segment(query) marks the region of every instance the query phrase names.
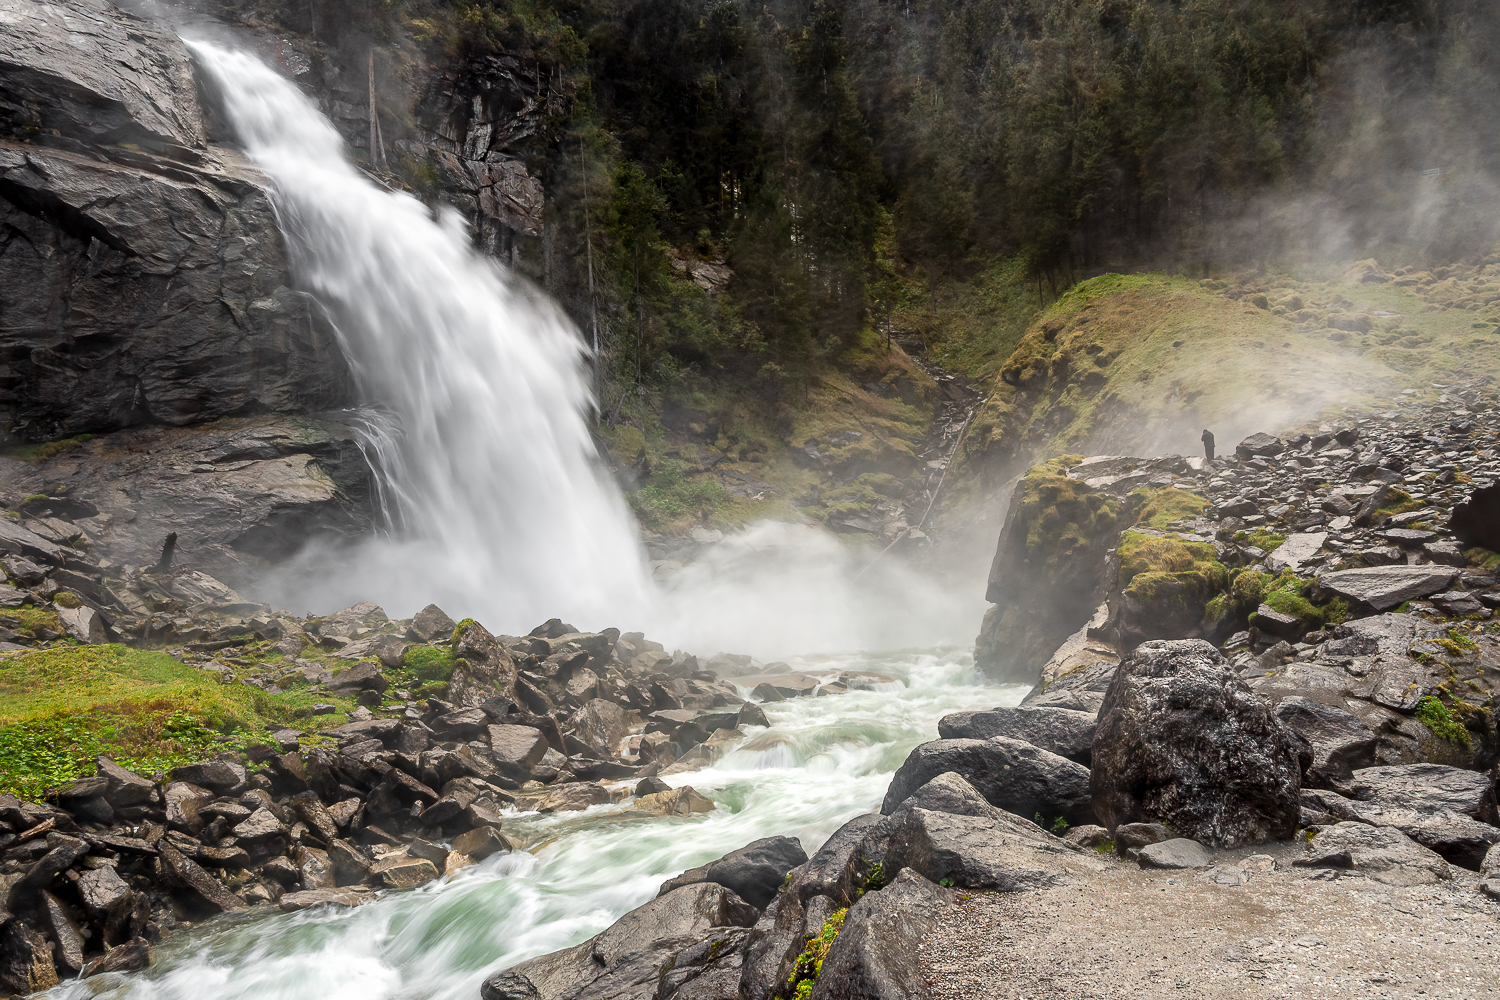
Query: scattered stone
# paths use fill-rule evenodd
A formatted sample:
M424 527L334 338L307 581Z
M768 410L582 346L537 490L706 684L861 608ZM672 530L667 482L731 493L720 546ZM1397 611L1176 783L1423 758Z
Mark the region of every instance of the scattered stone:
M1213 862L1207 850L1196 841L1184 838L1175 838L1147 845L1139 850L1137 859L1142 868L1170 869L1187 869L1208 868Z

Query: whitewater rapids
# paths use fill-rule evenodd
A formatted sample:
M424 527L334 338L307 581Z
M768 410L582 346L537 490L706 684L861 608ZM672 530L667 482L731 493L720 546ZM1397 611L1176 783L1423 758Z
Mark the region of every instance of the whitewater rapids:
M484 977L528 958L579 943L654 896L664 880L765 836L798 836L810 855L845 821L879 806L894 771L917 744L936 738L936 721L950 712L1017 704L1026 688L976 685L968 653L950 650L851 657L823 657L791 664L794 669L831 678L844 670L872 670L900 679L883 689L765 704L770 729L752 728L738 746L709 768L668 778L673 787L689 784L717 804L712 812L688 817L663 817L631 811L629 802L551 816L512 813L505 818L505 833L525 847L413 891L381 894L377 901L352 909L322 908L284 916L270 907L250 915L221 917L172 938L156 951L151 968L140 973L107 975L63 985L49 994L59 1000L446 1000L476 1000Z

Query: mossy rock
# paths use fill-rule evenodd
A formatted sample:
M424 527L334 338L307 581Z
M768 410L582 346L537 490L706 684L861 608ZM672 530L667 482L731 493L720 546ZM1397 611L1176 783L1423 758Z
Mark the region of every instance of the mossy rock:
M1137 490L1133 492L1142 502L1136 517L1136 523L1159 529L1165 529L1175 522L1197 517L1211 504L1207 498L1191 492L1170 487L1152 490Z
M1072 559L1113 532L1119 523L1121 509L1118 501L1089 487L1083 481L1068 478L1065 470L1083 461L1080 455L1061 456L1028 471L1016 488L1022 492L1020 515L1024 530L1028 565L1035 569L1045 569Z

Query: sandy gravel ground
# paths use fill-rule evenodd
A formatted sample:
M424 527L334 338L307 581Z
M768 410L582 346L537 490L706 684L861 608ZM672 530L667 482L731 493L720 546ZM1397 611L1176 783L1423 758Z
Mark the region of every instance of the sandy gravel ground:
M1476 875L1454 868L1454 881L1421 887L1392 887L1346 872L1279 867L1275 872L1252 873L1238 886L1238 859L1225 859L1217 870L1178 872L1144 871L1122 862L1088 882L1029 893L961 895L923 952L936 1000L1141 1000L1173 998L1462 998L1500 997L1500 905L1478 894Z

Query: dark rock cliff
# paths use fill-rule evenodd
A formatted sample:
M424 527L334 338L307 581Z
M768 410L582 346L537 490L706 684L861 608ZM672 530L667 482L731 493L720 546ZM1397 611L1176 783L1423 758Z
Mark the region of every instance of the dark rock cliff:
M296 290L265 183L235 150L216 144L184 44L167 28L100 0L21 0L0 16L0 440L31 464L4 461L0 481L7 505L30 493L66 494L98 511L83 527L102 553L135 565L153 562L167 532L179 533L183 556L227 580L245 584L254 568L290 555L312 534L360 532L368 527L368 469L346 424L325 412L354 401L349 373L331 331L310 301Z
M179 426L236 414L304 412L344 404L349 400L348 376L334 340L308 303L294 291L275 217L259 180L233 151L209 144L187 51L170 31L98 0L22 1L16 16L0 20L0 359L0 420L12 442L36 442L151 423Z

